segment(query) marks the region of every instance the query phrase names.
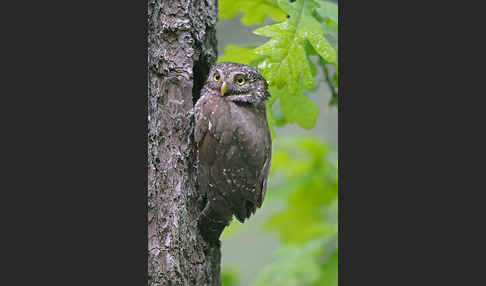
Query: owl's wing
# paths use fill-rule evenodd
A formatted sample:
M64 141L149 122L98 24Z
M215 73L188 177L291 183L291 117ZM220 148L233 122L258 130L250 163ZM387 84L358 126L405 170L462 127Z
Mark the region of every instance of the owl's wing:
M267 184L267 179L269 171L271 158L271 140L267 122L265 116L255 110L251 111L256 115L253 122L257 125L253 128L247 127L247 132L245 136L240 137L243 141L239 142L241 145L249 144L240 155L239 159L234 161L233 165L238 168L243 168L244 172L243 177L245 177L243 187L239 193L241 198L235 197L234 200L241 200L238 205L235 201L234 205L237 205L235 215L240 222L242 222L253 214L257 208L261 207L266 192Z
M202 235L209 241L217 243L221 233L226 226L231 220L233 214L233 210L228 200L230 193L225 176L230 167L226 161L225 155L230 146L229 141L231 137L230 129L224 127L230 124L229 113L225 107L219 108L216 102L210 102L209 105L200 104L199 112L199 120L196 121L198 125L195 131L195 138L198 143L199 157L198 179L200 191L205 194L206 203L199 222L199 227Z
M260 179L259 181L261 182L260 187L261 185L260 194L260 198L258 202L258 207L261 207L263 203L265 196L267 188L267 181L270 167L271 163L271 151L272 153L271 146L271 142L270 144L270 148L268 148L266 159L260 175Z
M232 218L233 213L224 194L224 185L223 168L221 159L222 157L220 152L225 148L212 134L211 130L208 130L203 136L199 144L199 156L200 164L198 170L198 177L199 189L204 195L206 203L201 215L198 225L201 233L205 239L211 243L218 244L220 236L224 228L228 225Z

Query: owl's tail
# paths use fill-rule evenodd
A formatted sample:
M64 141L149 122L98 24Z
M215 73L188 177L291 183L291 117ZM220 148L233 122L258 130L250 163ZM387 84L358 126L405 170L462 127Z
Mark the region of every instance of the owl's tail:
M219 238L221 234L224 229L231 221L233 215L231 211L228 207L228 205L224 198L218 196L208 200L206 205L201 214L198 224L199 229L201 234L206 241L212 244L220 245Z

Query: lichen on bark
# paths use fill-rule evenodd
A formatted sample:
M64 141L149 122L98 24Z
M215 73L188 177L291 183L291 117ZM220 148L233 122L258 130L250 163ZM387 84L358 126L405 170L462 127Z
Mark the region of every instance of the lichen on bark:
M148 7L148 180L148 285L192 285L211 286L220 285L220 262L221 256L219 247L211 248L203 239L197 229L197 221L203 207L200 195L197 191L196 183L197 167L196 152L193 136L194 121L193 107L210 67L216 60L216 49L215 26L217 18L217 0L148 0Z

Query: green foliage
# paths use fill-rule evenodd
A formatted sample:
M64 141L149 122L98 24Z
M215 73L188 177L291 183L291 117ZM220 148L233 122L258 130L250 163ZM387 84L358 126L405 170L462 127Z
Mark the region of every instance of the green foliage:
M218 0L218 7L219 5L218 14L219 18L227 19L231 18L239 12L243 14L241 21L244 25L262 24L267 14L275 21L281 21L285 19L285 14L277 5L277 0Z
M262 0L242 1L220 1L220 16L224 18L232 17L239 11L243 12L242 23L248 23L248 19L263 19L267 13L271 15L279 11L289 18L275 18L279 23L258 28L253 32L257 35L270 38L267 42L262 45L254 47L240 47L233 45L226 46L223 55L217 61L232 61L257 66L269 84L269 90L271 97L267 104L267 116L273 139L275 135L274 126L281 127L288 123L297 123L301 128L310 129L314 127L319 110L317 106L306 96L306 92L314 90L317 86L314 79L317 75L317 69L311 56L318 56L318 63L324 69L326 64L333 65L337 69L337 47L330 44L325 35L337 40L338 15L337 4L320 0L298 0L292 3L287 0L266 1ZM333 82L331 77L326 74L326 80L333 94L329 105L337 105L337 83ZM279 101L279 106L274 108L274 103Z
M325 60L330 63L336 63L336 53L333 47L328 43L322 30L322 25L317 18L312 15L313 10L319 7L314 0L298 0L292 3L286 0L279 0L278 4L290 17L281 23L263 27L257 29L253 32L258 35L273 38L255 51L256 53L268 56L271 61L281 62L283 68L285 72L295 72L285 70L292 67L299 67L305 78L310 73L305 56L305 51L304 47L306 39L310 43L317 53ZM301 63L294 61L301 60Z
M268 194L274 197L284 194L286 198L286 205L284 210L273 215L265 224L265 229L276 231L280 236L284 244L277 252L275 262L264 268L257 280L257 286L295 285L326 286L337 286L337 236L338 226L337 222L338 211L337 188L337 166L329 162L328 156L330 151L327 145L313 138L304 138L302 139L294 139L280 140L276 145L271 170L271 176L282 175L285 179L279 185L268 190Z
M263 75L268 82L270 86L275 86L279 89L286 87L285 94L298 95L302 93L304 89L312 90L314 86L312 71L315 67L312 61L309 60L306 50L306 44L309 43L314 50L327 62L336 64L336 54L335 50L326 39L321 25L316 18L312 16L312 12L317 6L313 0L299 0L293 3L284 0L280 0L277 4L291 17L280 23L259 28L254 31L254 34L272 38L264 44L254 49L254 53L264 56L264 59L258 66Z
M338 40L338 8L337 4L328 1L316 0L320 5L320 7L315 9L321 21L324 28L325 32L329 34L336 40Z
M283 89L274 93L275 94L279 94L280 100L280 105L286 122L296 122L301 127L306 129L310 129L314 127L317 116L319 111L316 105L299 91L294 94L291 93L287 96L282 96L282 94L288 92L287 88Z
M332 95L331 99L329 103L330 106L335 105L338 103L338 98L337 94L338 90L337 91L338 83L338 74L337 69L334 73L331 78L330 72L329 72L327 63L323 60L319 58L318 63L322 69L329 88Z
M315 254L319 249L320 245L319 241L314 241L301 245L286 245L278 249L276 253L276 262L271 264L264 268L257 280L256 286L290 286L307 285L315 281L319 278L320 272L319 266L315 263Z
M222 286L236 286L238 285L237 282L238 273L236 269L233 268L223 269L221 276L221 282Z
M319 276L314 282L311 286L319 286L338 285L338 250L336 246L335 248L330 251L330 253L325 253L324 259L321 258L322 262L320 266L320 271Z
M328 162L329 147L313 138L303 138L305 139L282 140L276 144L273 158L271 174L284 173L286 180L278 186L271 189L267 192L277 194L281 192L280 186L294 185L293 192L287 195L287 201L285 209L272 217L266 224L266 228L278 231L283 241L289 243L301 243L317 237L330 236L337 234L337 167ZM283 192L288 192L285 187Z
M284 244L276 250L274 262L265 266L258 276L255 286L275 286L279 285L290 286L337 286L337 265L338 205L337 164L329 159L331 148L326 144L312 137L306 138L281 138L275 143L270 174L271 180L277 177L281 179L279 184L268 189L266 203L280 197L285 199L285 205L282 211L275 212L264 224L264 229L277 233ZM240 231L246 226L234 221L226 231L233 235L235 231Z
M337 262L337 247L327 248L329 241L322 239L315 239L302 244L290 244L282 246L277 250L275 262L264 268L258 277L255 286L306 286L336 286L338 281Z
M268 82L271 96L267 103L267 118L273 139L275 135L274 129L293 122L306 129L314 127L320 108L308 98L307 94L317 89L322 82L326 83L331 92L330 106L338 104L338 64L337 60L338 20L338 6L334 3L321 0L297 0L292 3L287 0L219 0L219 18L230 18L240 12L242 13L241 22L246 25L262 24L267 14L278 23L257 28L254 33L260 36L269 38L267 42L259 46L245 46L227 45L218 61L231 61L256 66ZM337 286L338 189L337 176L337 163L329 161L331 151L328 145L314 138L289 139L279 138L274 143L270 173L270 182L279 182L269 185L265 199L266 203L278 198L283 199L285 203L284 209L274 214L264 223L264 230L277 233L283 244L276 250L274 262L266 266L258 276L256 286ZM234 221L231 225L223 231L223 240L241 232L246 226ZM225 271L223 275L223 286L236 286L236 273ZM319 69L323 70L324 78L319 77Z

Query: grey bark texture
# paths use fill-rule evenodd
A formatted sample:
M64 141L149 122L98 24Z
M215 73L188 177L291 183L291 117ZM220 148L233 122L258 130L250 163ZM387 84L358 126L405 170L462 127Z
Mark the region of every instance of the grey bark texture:
M201 197L197 190L196 182L197 170L197 154L193 136L194 122L193 106L199 97L201 87L207 77L210 66L215 62L217 56L216 47L215 27L217 18L217 0L148 0L148 166L148 285L185 285L216 286L220 285L220 268L221 256L219 246L211 247L201 236L197 227L197 222L203 207Z

